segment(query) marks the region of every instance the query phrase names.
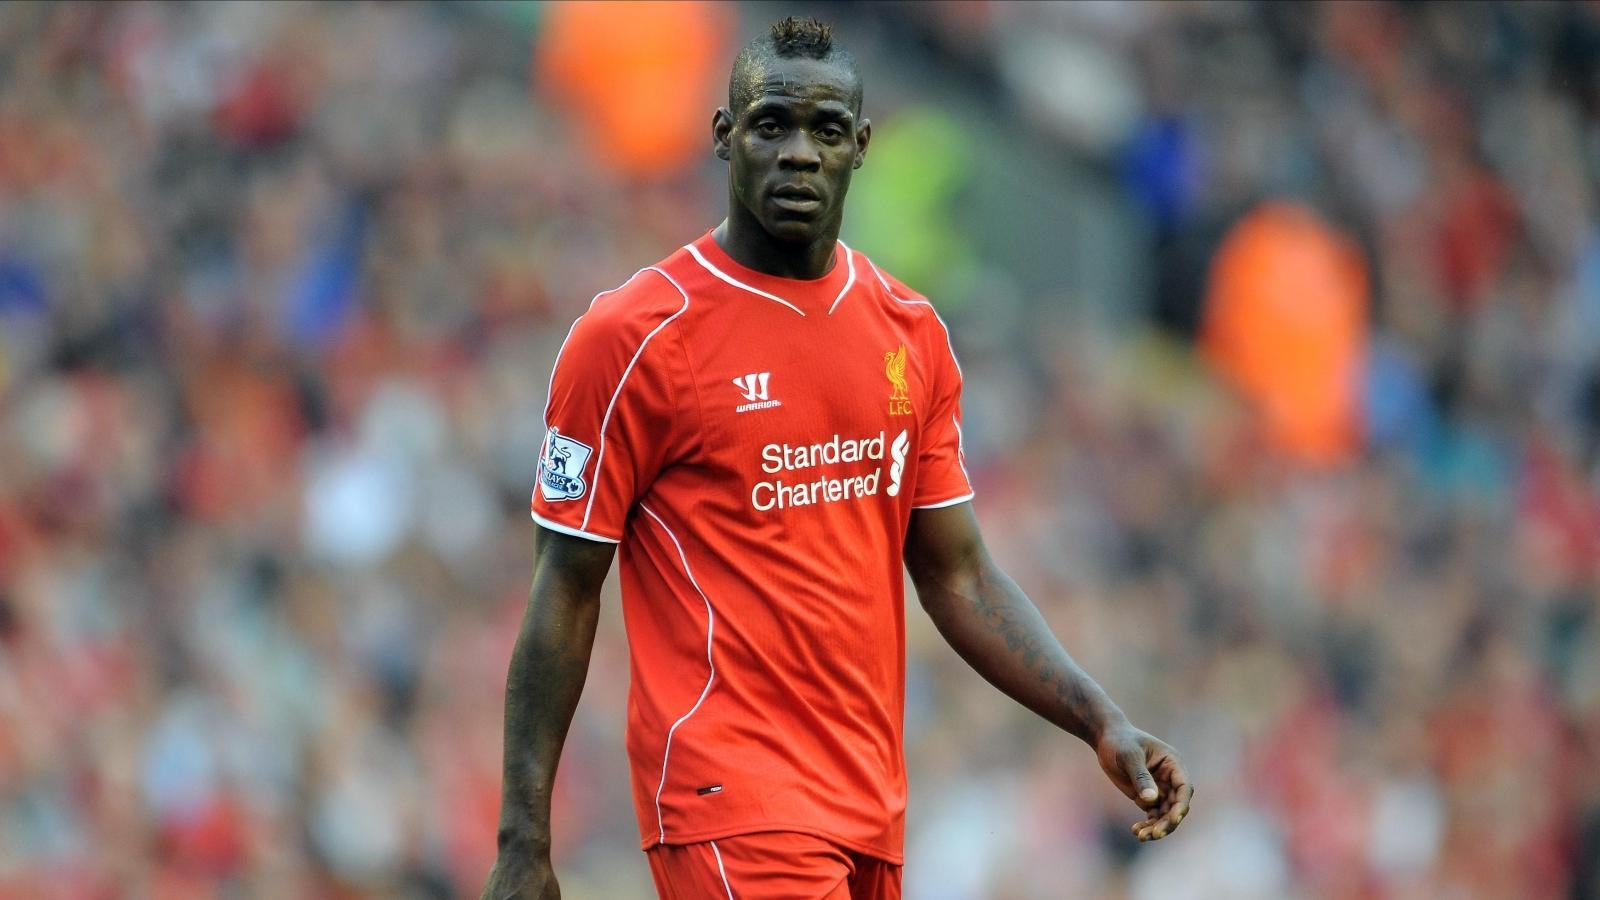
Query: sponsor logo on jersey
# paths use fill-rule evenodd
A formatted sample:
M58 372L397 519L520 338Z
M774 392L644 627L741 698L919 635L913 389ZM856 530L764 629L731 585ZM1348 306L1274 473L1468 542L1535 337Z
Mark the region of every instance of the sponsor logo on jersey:
M894 440L891 446L890 484L886 487L886 494L891 497L897 496L900 491L909 444L908 432L903 429Z
M888 408L890 416L909 415L913 413L909 396L906 375L908 364L907 348L902 344L895 350L887 351L884 356L885 366L885 374L891 385L891 391L888 403Z
M857 438L848 438L836 433L826 440L807 444L772 443L764 446L760 454L760 471L774 478L756 483L751 490L751 505L758 511L781 510L818 504L864 499L878 495L881 489L890 496L897 496L901 489L910 442L908 430L902 430L891 442L884 431ZM841 473L837 467L850 467Z
M769 399L769 388L770 372L759 372L733 378L732 382L740 391L748 402L735 407L735 413L742 413L754 410L778 407L782 405L781 401Z
M561 433L553 426L549 431L540 460L538 478L539 489L545 500L552 502L577 499L584 495L587 488L582 476L593 449L588 446Z

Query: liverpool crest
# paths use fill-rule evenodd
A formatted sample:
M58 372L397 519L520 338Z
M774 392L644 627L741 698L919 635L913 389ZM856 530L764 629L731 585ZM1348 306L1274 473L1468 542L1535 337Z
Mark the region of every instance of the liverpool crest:
M896 349L885 353L885 374L891 385L891 392L888 403L890 416L910 415L912 411L908 390L908 384L906 376L908 364L907 348L903 344Z

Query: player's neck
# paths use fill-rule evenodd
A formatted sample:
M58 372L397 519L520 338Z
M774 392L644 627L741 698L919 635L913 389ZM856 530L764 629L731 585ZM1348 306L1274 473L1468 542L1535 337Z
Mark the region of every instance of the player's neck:
M826 276L833 267L838 225L828 229L814 241L807 243L781 241L773 237L753 219L745 220L731 214L713 233L713 238L721 249L736 262L747 268L777 277L802 280L814 280Z

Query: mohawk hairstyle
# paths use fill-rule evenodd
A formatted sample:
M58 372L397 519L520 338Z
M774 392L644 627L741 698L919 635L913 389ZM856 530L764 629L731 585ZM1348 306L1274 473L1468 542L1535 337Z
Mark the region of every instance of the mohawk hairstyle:
M778 59L806 58L835 63L847 70L856 82L851 105L857 113L860 109L862 98L861 80L854 58L845 47L835 44L832 25L816 18L790 16L773 23L765 34L754 39L741 50L734 63L729 82L729 106L736 116L758 97L766 63Z
M832 26L811 16L803 19L791 16L770 25L768 39L777 55L781 57L805 56L815 59L825 59L833 49Z

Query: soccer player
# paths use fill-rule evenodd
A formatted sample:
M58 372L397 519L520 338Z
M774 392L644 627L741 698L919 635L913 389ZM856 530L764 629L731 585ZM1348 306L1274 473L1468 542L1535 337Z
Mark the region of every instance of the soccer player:
M660 897L821 900L899 898L906 791L903 750L905 635L902 565L938 630L968 664L1014 700L1090 745L1111 782L1145 811L1133 830L1140 840L1159 840L1182 822L1194 793L1172 748L1135 727L1060 645L1030 600L988 555L973 514L961 435L961 374L943 325L929 302L837 239L852 173L865 159L871 135L856 65L823 23L789 18L741 50L730 77L729 102L713 118L714 153L729 164L729 216L714 229L595 300L573 326L554 365L532 514L539 526L532 591L508 673L499 854L483 896L494 899L559 897L550 859L550 796L563 741L585 680L602 582L617 553L632 666L626 742L643 847Z

